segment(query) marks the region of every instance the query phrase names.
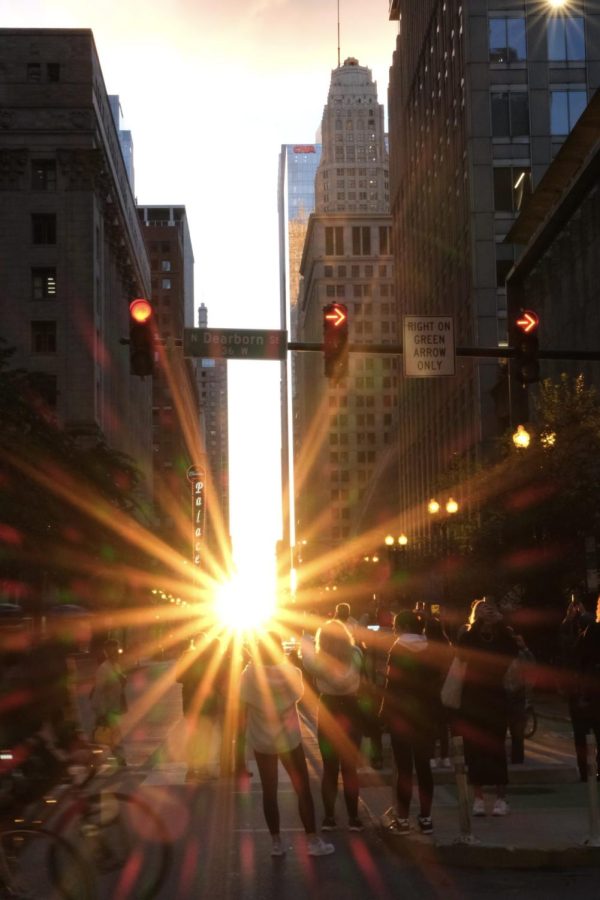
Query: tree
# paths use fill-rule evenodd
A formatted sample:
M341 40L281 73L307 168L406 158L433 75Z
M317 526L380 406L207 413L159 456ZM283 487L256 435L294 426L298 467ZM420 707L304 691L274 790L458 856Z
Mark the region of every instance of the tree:
M131 458L108 447L100 435L81 441L80 436L63 428L44 400L31 373L11 367L12 350L0 344L0 484L2 500L0 511L0 579L12 593L20 593L33 612L47 586L68 587L82 582L100 562L131 564L139 560L140 552L111 526L111 518L119 511L132 516L140 510L136 495L141 476Z
M476 494L480 499L480 523L472 541L475 554L493 564L496 577L503 582L522 581L530 598L543 593L559 599L564 588L585 581L585 538L600 539L600 403L595 388L586 386L582 375L575 378L563 374L558 382L547 380L541 383L535 404L530 447L516 450L508 433L499 446L496 464L482 469L476 479Z

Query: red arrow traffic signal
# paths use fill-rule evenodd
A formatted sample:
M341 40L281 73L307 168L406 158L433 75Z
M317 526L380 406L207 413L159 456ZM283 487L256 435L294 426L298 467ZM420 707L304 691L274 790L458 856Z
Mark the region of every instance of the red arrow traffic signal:
M324 348L325 376L336 381L348 375L348 311L346 305L339 303L331 303L323 308Z
M539 317L533 310L523 310L520 318L516 320L516 326L524 332L524 333L529 334L538 328L539 322Z
M335 327L339 327L345 323L347 319L347 308L342 304L330 304L326 309L330 310L325 315L325 319L331 322Z

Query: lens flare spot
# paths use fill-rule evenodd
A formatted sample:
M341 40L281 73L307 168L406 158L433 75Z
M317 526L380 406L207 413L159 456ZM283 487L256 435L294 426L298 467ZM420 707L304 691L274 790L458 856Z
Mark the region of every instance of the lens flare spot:
M260 571L235 574L230 580L219 584L216 588L214 598L214 611L217 619L224 628L236 631L246 631L265 627L274 614L276 605L274 588Z

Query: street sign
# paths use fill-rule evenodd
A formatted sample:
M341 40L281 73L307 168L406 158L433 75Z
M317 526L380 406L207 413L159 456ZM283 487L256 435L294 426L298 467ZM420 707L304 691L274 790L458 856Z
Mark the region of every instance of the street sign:
M515 325L525 333L528 334L537 329L539 322L539 316L532 310L523 310L520 318L516 320Z
M219 359L284 360L287 352L287 332L278 330L255 330L196 328L185 328L183 342L184 356Z
M403 316L403 347L404 373L406 377L426 377L451 376L455 374L454 318L448 316Z

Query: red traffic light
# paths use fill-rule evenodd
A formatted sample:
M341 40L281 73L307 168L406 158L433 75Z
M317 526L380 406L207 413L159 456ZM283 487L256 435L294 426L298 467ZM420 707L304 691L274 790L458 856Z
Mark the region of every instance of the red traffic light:
M131 317L135 322L142 323L146 323L151 317L153 313L152 307L147 299L139 298L133 300L130 304L129 308Z
M515 325L526 334L530 334L536 330L539 324L539 317L533 310L522 310L520 318L516 320Z
M325 319L330 322L336 327L342 326L347 320L347 307L343 304L333 303L326 306Z

